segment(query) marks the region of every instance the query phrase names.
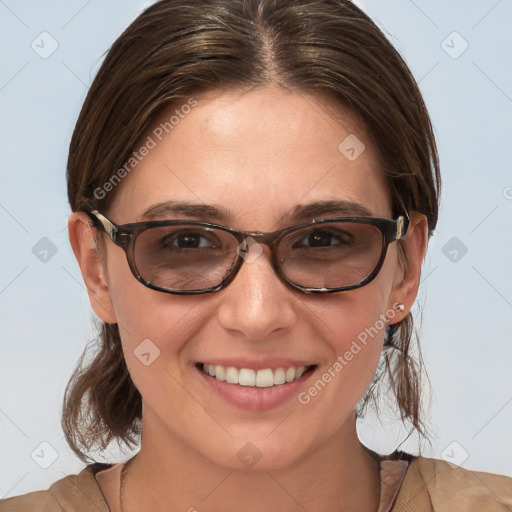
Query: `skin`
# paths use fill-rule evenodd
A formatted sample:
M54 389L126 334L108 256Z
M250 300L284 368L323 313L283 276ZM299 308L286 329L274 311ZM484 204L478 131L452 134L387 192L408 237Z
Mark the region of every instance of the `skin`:
M131 275L124 252L104 236L104 254L100 254L95 243L95 232L84 214L72 213L69 223L70 238L96 315L105 322L119 324L126 361L133 380L143 398L143 432L141 450L129 466L124 493L124 512L135 510L171 510L228 511L243 510L320 511L325 510L366 511L377 510L380 488L378 467L356 436L354 408L370 384L382 350L384 329L375 336L311 402L303 406L295 398L265 412L243 410L224 401L201 382L193 363L213 358L260 355L299 357L318 365L317 372L302 387L306 389L337 360L364 329L371 326L397 302L406 305L404 310L395 312L393 324L406 316L416 297L427 238L426 217L413 212L409 231L402 243L406 265L400 263L396 242L390 245L383 268L375 280L363 288L335 294L305 294L290 288L277 277L271 266L268 246L252 264L244 264L234 281L220 292L195 296L179 296L157 292L143 286ZM376 217L391 218L391 203L384 183L378 154L361 123L348 112L325 98L269 87L244 92L215 90L197 95L198 105L162 140L118 186L107 216L118 224L141 221L142 212L153 205L170 199L220 205L232 212L228 225L238 230L275 231L298 223L283 217L297 204L306 205L318 200L339 199L360 203ZM132 353L142 340L150 338L160 349L160 357L146 367ZM337 147L352 132L365 143L366 149L355 161L349 161ZM236 455L247 442L253 443L262 455L257 464L247 469ZM205 216L196 220L217 221Z

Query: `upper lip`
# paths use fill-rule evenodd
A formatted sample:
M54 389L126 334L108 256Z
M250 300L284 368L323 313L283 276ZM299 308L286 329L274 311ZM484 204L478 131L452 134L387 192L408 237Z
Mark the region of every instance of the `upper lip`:
M304 366L306 367L314 365L309 361L304 361L287 358L278 357L270 357L258 359L250 359L246 357L241 357L237 358L217 358L201 360L199 363L227 367L244 368L257 370L268 369L287 368Z

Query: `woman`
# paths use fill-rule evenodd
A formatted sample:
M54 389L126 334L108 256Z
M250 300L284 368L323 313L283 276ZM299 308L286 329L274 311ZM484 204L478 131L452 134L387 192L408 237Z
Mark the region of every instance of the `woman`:
M93 361L83 361L68 384L62 423L70 446L86 462L91 451L105 448L113 441L134 444L140 435L140 451L124 464L87 466L80 474L57 481L49 490L1 501L0 510L198 511L335 510L348 511L509 510L512 505L509 478L459 469L448 463L399 452L384 456L367 449L357 438L356 419L376 397L387 375L404 423L426 435L420 405L419 367L410 354L412 319L410 311L417 294L423 256L438 217L439 164L429 118L417 87L404 62L371 20L350 2L338 0L276 2L268 0L178 2L162 0L145 11L113 45L90 90L71 141L68 165L69 234L95 312L102 324L100 349Z

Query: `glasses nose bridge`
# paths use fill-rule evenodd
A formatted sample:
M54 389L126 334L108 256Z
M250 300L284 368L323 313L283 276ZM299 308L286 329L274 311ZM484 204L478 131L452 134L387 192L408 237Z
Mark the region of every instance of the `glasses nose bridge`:
M278 255L278 248L280 240L283 238L283 231L263 232L259 231L255 232L247 231L238 231L238 237L239 247L246 244L250 247L251 243L247 244L247 239L251 238L255 242L260 245L266 245L270 251L269 263L275 274L279 278L283 279L287 282L282 273ZM253 261L247 260L241 253L239 248L237 251L237 258L236 269L232 277L229 282L231 282L244 264L248 262L250 263Z
M270 248L271 257L271 261L277 272L279 264L278 260L277 253L279 243L282 237L282 231L264 232L258 231L256 232L244 231L239 233L243 236L243 244L248 238L252 238L256 242L261 245L265 245Z
M249 238L253 239L257 244L269 246L270 254L270 263L275 273L279 276L281 275L280 265L278 255L278 248L279 242L282 237L282 231L264 232L259 231L255 232L247 231L242 231L238 233L243 238L240 244L246 244ZM247 261L245 257L241 257L240 266ZM242 254L238 253L240 257Z
M268 232L264 232L258 231L256 232L244 231L239 233L243 236L244 241L248 238L252 238L253 239L260 244L265 245L272 249L272 247L276 245L281 236L281 231Z

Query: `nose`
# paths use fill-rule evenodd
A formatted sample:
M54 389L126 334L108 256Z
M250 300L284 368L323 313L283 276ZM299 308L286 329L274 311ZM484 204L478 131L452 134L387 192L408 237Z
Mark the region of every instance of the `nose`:
M217 311L219 323L226 330L253 341L260 341L276 335L284 333L295 325L297 320L296 305L298 292L288 287L278 276L274 270L270 256L270 249L266 246L261 245L262 252L254 260L249 252L235 278L224 290L220 291L219 304Z

